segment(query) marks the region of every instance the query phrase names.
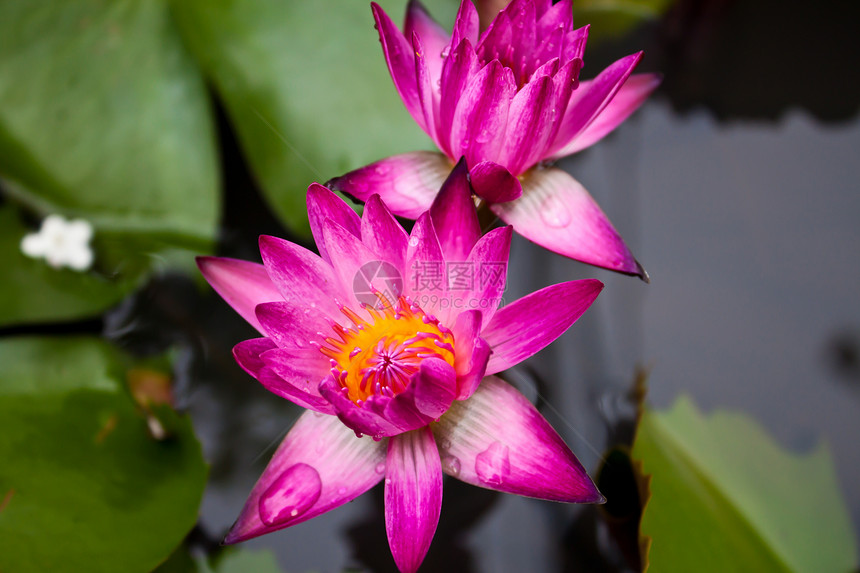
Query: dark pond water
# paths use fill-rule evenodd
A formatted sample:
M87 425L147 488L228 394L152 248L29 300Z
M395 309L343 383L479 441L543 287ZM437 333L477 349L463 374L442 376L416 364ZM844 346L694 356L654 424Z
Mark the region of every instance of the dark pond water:
M508 300L551 283L594 276L608 284L594 308L557 343L514 373L514 381L533 399L541 398L543 411L588 468L595 469L618 421L630 412L624 398L638 365L650 368L649 401L664 408L685 392L706 410L729 407L753 415L785 447L802 453L827 440L856 525L860 518L860 320L860 124L858 120L860 43L850 26L859 20L853 3L790 4L764 0L743 2L682 2L665 20L615 44L590 47L585 75L592 75L615 57L645 47L645 68L666 73L665 86L635 117L602 144L563 163L593 193L653 277L650 285L573 263L520 241L514 243ZM202 509L202 529L214 539L225 533L278 442L300 411L262 389L231 362L230 347L255 334L213 295L203 299L193 285L169 279L147 290L110 324L117 336L146 344L173 337L185 348L182 393L212 463L212 478ZM442 521L423 570L503 572L613 569L613 556L595 557L588 548L595 533L582 509L487 492L452 481L446 482ZM393 570L384 535L381 492L378 488L349 505L294 528L251 541L247 546L272 548L288 571ZM228 203L221 253L254 260L258 233L285 234L265 211L227 133ZM134 318L135 329L119 332Z

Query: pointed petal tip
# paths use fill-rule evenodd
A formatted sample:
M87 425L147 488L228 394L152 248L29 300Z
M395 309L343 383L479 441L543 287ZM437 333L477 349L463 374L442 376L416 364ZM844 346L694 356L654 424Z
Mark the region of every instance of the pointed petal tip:
M633 274L638 277L645 283L649 285L651 281L649 273L646 270L638 261L635 261L637 268L637 272Z

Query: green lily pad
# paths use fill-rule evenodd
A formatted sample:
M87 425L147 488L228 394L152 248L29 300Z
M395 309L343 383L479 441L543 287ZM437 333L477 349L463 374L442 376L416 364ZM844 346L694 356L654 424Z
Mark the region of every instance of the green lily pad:
M179 37L165 0L42 0L35 2L12 0L0 3L0 123L0 175L7 180L6 188L11 196L42 215L56 212L89 220L97 231L148 234L206 246L216 235L219 180L213 121L203 78Z
M145 413L133 403L124 385L122 361L108 345L94 338L26 338L3 339L0 346L0 460L0 571L149 572L169 555L195 523L208 472L188 418L161 407L157 418L168 437L156 441L149 432Z
M577 0L574 4L574 21L577 27L590 24L589 39L592 43L620 36L641 24L658 20L669 8L675 0Z
M179 0L172 3L182 34L210 77L226 107L247 158L272 208L293 231L308 232L305 195L308 184L322 182L381 158L398 153L434 147L406 111L392 83L383 57L369 3L352 0L330 0L324 7L312 2L285 2L278 0ZM450 0L427 4L433 15L450 27L458 4ZM406 1L390 0L379 2L398 24L402 21Z
M805 456L784 452L753 420L739 413L719 411L704 416L688 398L680 398L670 411L660 413L644 410L633 451L633 458L641 461L644 474L650 474L651 497L645 504L640 535L650 539L650 551L642 560L655 571L667 572L747 571L846 572L857 567L857 554L852 527L836 477L830 452L823 444Z
M0 326L47 321L66 321L96 315L117 303L134 285L134 281L115 281L93 272L78 272L67 269L54 269L42 260L29 259L21 252L20 245L22 238L31 231L19 220L16 209L4 205L0 210L0 264L4 270L4 280L0 281Z
M213 557L197 556L192 556L187 548L183 546L171 555L169 559L152 573L280 573L281 570L272 551L267 549L257 550L235 547L227 547L220 550Z

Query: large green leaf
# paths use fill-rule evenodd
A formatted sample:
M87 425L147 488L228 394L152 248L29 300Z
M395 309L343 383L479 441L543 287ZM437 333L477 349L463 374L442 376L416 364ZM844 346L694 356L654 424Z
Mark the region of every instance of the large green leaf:
M0 283L0 326L32 322L69 320L95 315L117 303L134 284L132 280L114 281L94 273L83 273L65 269L54 269L42 260L35 260L25 257L20 250L21 240L30 230L21 223L14 207L0 207L0 265L4 270L4 278Z
M218 170L211 113L202 76L183 46L165 0L6 0L0 3L0 174L8 180L7 189L22 202L42 214L59 212L88 219L100 231L136 232L204 244L214 237L218 205Z
M249 162L274 210L295 231L306 231L305 190L312 181L323 181L388 155L433 147L429 139L423 134L405 110L389 76L368 2L352 0L332 0L324 3L272 0L176 0L173 5L182 33L212 79L227 108ZM452 0L439 0L428 4L435 17L451 26L457 3ZM391 0L379 2L398 23L402 21L406 0Z
M589 37L590 42L600 41L623 35L638 25L658 20L674 2L674 0L577 0L574 4L574 20L577 27L590 24Z
M644 473L651 476L651 496L645 505L640 534L651 538L650 553L644 561L655 571L666 572L750 571L847 572L857 566L857 555L851 524L836 478L830 453L824 444L807 455L794 455L784 451L754 422L743 414L720 411L704 416L687 398L680 398L671 411L663 413L644 410L633 451L633 458L642 461Z
M133 402L121 381L123 374L121 362L108 345L91 338L55 339L17 338L0 341L0 500L0 572L80 572L149 571L168 556L194 524L206 477L206 467L188 419L161 408L157 414L169 437L159 442L148 434L146 416Z

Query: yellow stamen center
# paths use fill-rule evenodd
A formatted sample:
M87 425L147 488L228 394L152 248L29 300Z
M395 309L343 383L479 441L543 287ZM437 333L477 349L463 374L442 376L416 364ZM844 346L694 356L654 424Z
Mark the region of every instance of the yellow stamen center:
M381 311L369 306L363 307L371 316L371 320L367 321L347 307L341 307L341 312L352 322L352 326L345 327L333 321L331 325L337 337L325 337L325 345L320 347L320 351L331 359L332 372L352 401L359 405L373 395L393 396L405 390L412 376L418 371L422 360L428 358L440 358L454 366L454 338L452 332L432 316L425 314L417 305L402 296L395 305L391 305L380 293L376 294L384 304Z

